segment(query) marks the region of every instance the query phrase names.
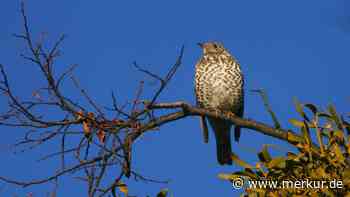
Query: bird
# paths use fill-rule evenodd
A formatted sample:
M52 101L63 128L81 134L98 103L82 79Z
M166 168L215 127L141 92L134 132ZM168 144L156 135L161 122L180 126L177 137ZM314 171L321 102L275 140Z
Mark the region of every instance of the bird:
M225 48L222 43L207 41L208 42L198 43L198 44L202 50L202 55L195 66L195 92L197 105L201 108L212 110L219 113L222 112L230 112L239 117L243 117L244 109L244 78L239 64L235 57L231 55L229 51ZM230 121L217 118L207 117L209 123L214 132L216 140L217 160L220 165L232 165L231 132L231 128L233 125ZM205 116L200 116L200 123L204 133L205 142L208 142L208 130ZM234 134L235 141L238 142L240 137L241 127L235 125Z

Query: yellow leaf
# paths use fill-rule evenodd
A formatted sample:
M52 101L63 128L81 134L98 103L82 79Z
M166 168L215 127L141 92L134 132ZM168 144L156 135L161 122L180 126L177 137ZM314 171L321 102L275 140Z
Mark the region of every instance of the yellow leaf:
M259 162L257 162L255 166L256 168L257 169L261 169L261 163Z
M311 145L312 140L311 140L309 127L308 126L305 120L304 120L302 128L301 126L301 131L303 135L305 142L309 145Z
M259 160L263 162L269 162L271 159L271 157L268 151L268 146L269 145L265 144L264 143L262 151L258 153Z
M241 178L241 175L231 174L220 173L219 175L218 173L218 178L225 180L235 180L233 179Z
M236 155L233 153L231 155L232 160L236 163L236 164L245 168L251 168L249 169L255 168L246 162L242 160Z
M82 120L83 118L83 111L80 110L79 112L76 112L77 120Z
M340 147L336 144L334 144L331 149L332 149L332 152L334 152L336 157L336 161L343 163L345 159L345 158Z
M283 157L276 157L272 159L267 165L268 168L285 168L286 166L286 159Z
M289 122L294 126L300 128L304 126L304 122L294 119L289 119Z
M335 137L342 142L344 141L344 134L342 130L335 130L334 133L334 137Z
M119 190L127 196L128 194L128 188L126 184L124 184L121 180L120 182L119 180L118 185Z
M302 143L303 142L301 138L299 138L293 134L289 132L287 134L287 138L289 142L293 142L295 144Z
M279 197L279 195L277 193L271 192L268 194L272 197Z
M168 193L168 189L162 189L157 195L157 197L166 197Z
M345 177L344 179L343 177L343 185L347 187L350 187L350 178ZM350 197L350 195L348 196Z
M97 133L97 136L100 142L100 143L104 143L105 139L105 134L104 130L100 129Z
M325 170L322 166L317 167L315 170L310 170L309 173L312 179L322 179L326 180L328 176ZM312 166L311 167L312 169Z

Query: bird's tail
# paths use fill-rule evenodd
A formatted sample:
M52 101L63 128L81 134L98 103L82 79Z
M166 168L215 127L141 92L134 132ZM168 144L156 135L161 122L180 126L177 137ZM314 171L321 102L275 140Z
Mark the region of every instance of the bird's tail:
M232 165L231 148L231 136L230 132L231 124L228 122L223 120L215 119L209 119L211 125L214 131L216 139L217 153L217 159L220 165L226 165L224 164Z
M208 128L207 123L204 116L201 116L200 118L200 122L203 134L203 138L205 143L208 143L209 139Z

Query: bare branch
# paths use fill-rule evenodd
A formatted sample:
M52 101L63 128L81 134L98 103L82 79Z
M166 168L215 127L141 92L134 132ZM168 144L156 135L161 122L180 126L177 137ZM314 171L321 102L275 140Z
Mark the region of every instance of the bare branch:
M137 133L133 133L131 139L135 140L139 135L148 130L155 127L160 126L169 122L183 118L187 116L206 116L218 118L228 120L234 124L243 128L247 128L275 138L280 139L294 145L295 145L304 139L297 134L290 130L277 129L263 123L258 122L253 120L245 119L240 118L231 113L218 113L208 110L191 106L183 102L176 102L172 103L165 103L153 104L152 106L148 106L152 109L174 109L179 108L183 110L177 112L171 113L167 115L162 116L155 120L141 127ZM314 148L318 149L317 145L314 145Z

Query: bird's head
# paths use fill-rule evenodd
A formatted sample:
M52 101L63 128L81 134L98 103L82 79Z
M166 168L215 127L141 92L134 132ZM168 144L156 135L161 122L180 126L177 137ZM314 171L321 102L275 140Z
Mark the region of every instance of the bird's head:
M207 42L203 43L198 43L198 44L202 49L204 54L220 54L225 51L225 49L221 43L215 42Z

